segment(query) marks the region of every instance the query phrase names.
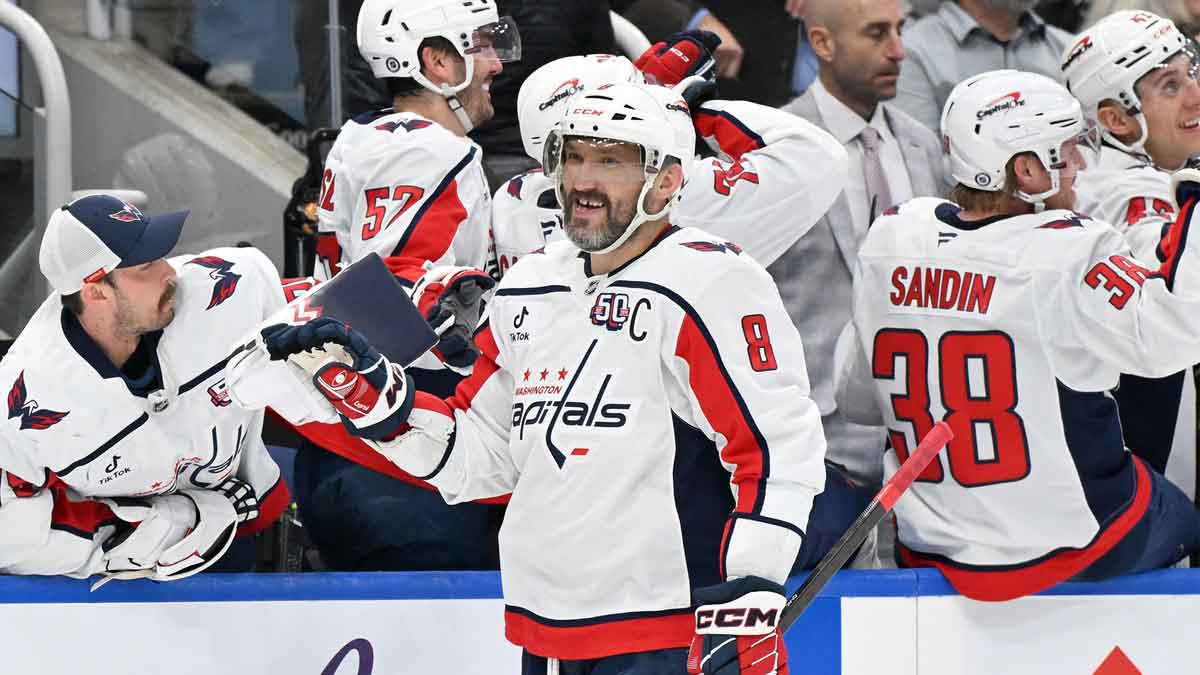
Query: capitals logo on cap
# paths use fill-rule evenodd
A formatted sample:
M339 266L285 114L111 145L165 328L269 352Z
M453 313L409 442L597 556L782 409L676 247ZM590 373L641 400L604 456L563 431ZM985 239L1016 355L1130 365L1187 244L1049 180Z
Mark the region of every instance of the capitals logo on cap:
M124 202L122 210L116 212L109 215L109 217L122 222L135 222L143 219L144 217L140 211L136 207Z

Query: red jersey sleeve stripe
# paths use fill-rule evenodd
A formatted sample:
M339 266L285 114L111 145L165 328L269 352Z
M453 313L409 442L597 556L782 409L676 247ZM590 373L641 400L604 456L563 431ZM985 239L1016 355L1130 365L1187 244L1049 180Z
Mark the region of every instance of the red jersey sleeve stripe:
M690 386L706 418L715 430L726 438L727 444L721 451L722 460L735 466L732 480L737 487L736 512L757 513L761 510L765 482L769 474L769 457L766 443L753 421L744 401L732 383L708 332L691 314L687 313L684 317L677 340L676 355L688 362Z
M476 332L475 342L480 354L473 367L471 375L459 383L453 396L445 401L452 410L465 410L469 408L474 398L490 377L499 370L496 360L498 356L498 348L490 324L485 322L484 326Z
M460 225L466 220L468 213L458 195L457 177L475 157L477 150L473 148L446 176L415 214L407 230L390 256L418 260L439 260L450 247Z
M284 427L293 429L307 440L325 451L330 452L361 466L404 482L430 491L437 490L433 486L404 471L381 454L350 434L340 423L330 424L313 422L297 426L293 426L275 412L268 409L269 414L273 420ZM506 504L509 500L509 495L478 500L477 503L494 504ZM421 405L422 398L429 395L416 391L415 405Z
M1167 231L1159 245L1159 252L1164 261L1157 274L1164 278L1168 290L1172 292L1180 259L1186 247L1190 221L1200 200L1193 196L1182 205L1174 222Z
M722 152L736 160L746 153L765 147L765 142L759 135L748 128L739 120L726 112L699 109L694 118L694 125L697 131L702 137L715 139Z

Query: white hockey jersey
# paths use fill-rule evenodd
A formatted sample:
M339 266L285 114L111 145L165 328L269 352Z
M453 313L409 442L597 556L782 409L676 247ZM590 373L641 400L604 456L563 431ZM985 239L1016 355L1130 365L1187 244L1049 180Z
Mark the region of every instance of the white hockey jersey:
M1129 154L1109 145L1104 145L1098 159L1092 158L1088 167L1078 174L1075 184L1077 211L1112 225L1124 234L1130 243L1134 254L1139 260L1154 261L1159 255L1157 248L1165 230L1175 219L1174 199L1170 194L1170 174L1153 167L1145 159Z
M744 101L708 101L693 114L697 133L718 156L711 158L696 158L688 171L689 178L671 212L671 221L682 227L696 227L739 244L752 257L764 265L774 261L820 219L837 198L847 182L847 157L844 148L824 130L790 113ZM553 180L538 169L511 179L497 191L493 200L493 249L487 268L497 279L520 257L564 237L561 229L562 215L555 195Z
M1196 496L1196 385L1191 367L1166 377L1149 379L1131 375L1123 376L1114 396L1118 402L1126 444L1190 496ZM1079 174L1076 181L1077 209L1093 218L1112 224L1122 231L1139 260L1156 261L1159 256L1158 246L1164 232L1176 218L1176 212L1170 192L1170 174L1148 164L1146 160L1106 145L1095 162Z
M289 503L288 490L261 439L263 413L234 406L225 385L225 365L234 345L285 303L276 270L264 255L253 248L225 248L169 260L178 272L175 318L164 330L144 336L140 350L152 363L146 383L131 383L111 364L54 293L43 303L0 364L0 384L7 392L7 416L0 428L0 572L18 574L60 574L82 578L102 570L101 547L115 519L108 507L89 498L165 494L184 488L207 488L235 475L251 484L260 499L260 518L242 525L240 534L252 533L271 524Z
M688 645L693 634L691 589L738 576L756 575L782 582L796 557L814 498L824 487L824 443L818 411L811 400L801 344L768 274L733 245L697 230L669 227L646 253L607 275L590 275L589 258L565 241L549 245L543 254L526 256L506 274L488 308L488 324L476 338L483 355L453 397L444 402L418 393L416 405L446 428L440 433L415 428L383 452L402 468L433 483L450 503L512 493L500 538L508 640L540 655L573 660Z
M487 261L491 200L481 162L482 151L478 145L417 114L385 110L363 115L345 123L326 160L318 212L319 228L315 276L324 281L346 264L355 262L370 252L378 253L399 277L415 282L426 263L484 268Z
M1149 269L1132 258L1128 242L1111 226L1065 210L967 223L960 220L956 204L924 197L906 203L874 222L861 251L854 286L853 321L838 349L837 405L857 422L888 425L893 449L883 460L888 477L935 420L947 420L956 437L896 505L899 553L906 564L938 566L961 593L977 599L1000 600L1031 594L1074 575L1113 547L1145 513L1149 499L1149 469L1124 448L1116 405L1108 393L1123 372L1158 378L1200 359L1200 260L1194 244L1174 250L1163 265ZM1181 244L1187 240L1187 221L1171 234Z

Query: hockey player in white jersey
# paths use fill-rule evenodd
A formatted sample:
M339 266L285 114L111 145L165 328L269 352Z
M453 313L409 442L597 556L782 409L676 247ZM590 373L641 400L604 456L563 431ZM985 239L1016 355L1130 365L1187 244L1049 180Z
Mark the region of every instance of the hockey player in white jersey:
M1083 160L1077 145L1094 138L1077 101L1058 83L1036 74L999 70L966 80L951 92L941 122L956 185L949 201L918 197L874 222L861 251L855 279L853 320L838 345L837 403L855 420L888 426L892 449L884 458L888 476L936 420L948 421L956 437L897 504L899 562L907 566L936 566L966 597L1000 601L1034 593L1066 579L1094 580L1169 565L1200 547L1200 515L1186 495L1123 445L1118 409L1109 394L1122 372L1158 377L1200 360L1200 252L1188 236L1200 195L1200 172L1177 172L1173 192L1181 208L1164 242L1165 262L1138 261L1120 231L1071 211L1077 171Z
M319 201L318 277L335 275L343 262L354 262L372 250L384 258L397 275L414 283L429 263L483 268L487 251L490 198L481 163L481 149L465 134L494 115L488 89L504 62L520 58L520 39L510 18L499 19L493 0L366 0L360 10L357 26L357 45L376 77L388 85L395 107L361 116L345 123L327 158Z
M359 12L356 31L359 50L394 99L392 108L365 114L346 122L326 159L318 208L317 278L327 278L374 251L404 284L441 285L447 297L468 309L438 326L442 338L437 348L415 362L409 370L423 387L448 395L478 355L471 337L476 326L482 293L495 283L482 271L487 262L492 201L481 161L483 150L465 134L494 115L488 88L504 62L520 59L520 37L510 17L499 17L494 0L365 0ZM339 569L406 569L420 564L420 549L476 549L488 530L487 514L470 506L451 510L433 495L387 481L304 445L299 451L297 471L312 480L299 485L311 533L327 556L339 555ZM371 466L359 455L298 428L307 439L355 463ZM404 514L438 524L409 539L412 528L397 528ZM362 529L346 527L342 512L373 513L392 507L377 523L370 514L356 519ZM487 566L486 555L471 553L469 559L444 562L446 568ZM354 483L355 489L341 489L340 480Z
M40 266L54 290L25 327L0 365L0 382L7 392L7 416L0 428L0 571L12 574L131 577L175 580L213 565L231 544L236 530L250 535L272 523L289 502L288 490L261 439L263 413L234 405L226 388L225 366L231 347L284 304L279 278L269 260L253 248L214 249L198 256L163 258L176 243L187 212L149 217L113 196L97 195L80 198L53 212L41 245Z
M844 149L827 132L789 113L745 101L709 100L716 83L706 86L703 73L711 72L714 61L702 32L678 34L651 48L638 61L640 69L624 57L608 55L573 56L552 61L533 72L523 84L518 96L518 115L526 154L541 162L544 138L563 115L570 95L611 83L645 81L679 88L689 100L695 131L707 147L705 155L690 158L689 177L671 217L679 226L696 227L736 242L761 264L769 264L805 233L830 207L846 182L847 160ZM562 237L560 209L555 198L553 180L540 168L510 179L493 197L493 253L487 269L497 279L520 257ZM787 221L788 228L762 227L762 222Z
M512 493L500 538L508 639L525 649L522 673L622 671L631 675L694 672L762 675L787 672L785 651L774 622L784 601L782 585L801 547L815 498L826 483L819 413L809 395L802 345L768 274L734 244L695 229L674 227L667 219L691 165L695 134L685 102L665 88L641 84L618 84L572 97L567 113L547 142L546 167L555 177L567 238L509 268L488 308L488 322L477 337L483 355L452 398L442 400L417 391L405 425L369 444L407 471L431 482L451 503ZM354 358L321 366L353 371L364 349L352 329L321 318L332 328L307 334L338 334ZM697 604L755 618L737 631L692 618ZM274 331L271 347L277 354L325 346L293 331ZM384 419L404 403L374 393L362 396L370 420ZM362 434L350 418L342 418L349 431Z
M1148 12L1131 10L1112 13L1079 35L1062 57L1063 81L1081 103L1086 115L1098 123L1104 138L1103 152L1077 177L1077 210L1119 228L1129 240L1135 256L1144 261L1155 261L1162 233L1175 218L1174 202L1169 190L1170 174L1200 152L1200 87L1196 80L1195 56L1189 49L1187 40L1171 21ZM1196 474L1196 387L1191 367L1166 377L1150 379L1124 374L1114 394L1120 408L1126 445L1194 497Z

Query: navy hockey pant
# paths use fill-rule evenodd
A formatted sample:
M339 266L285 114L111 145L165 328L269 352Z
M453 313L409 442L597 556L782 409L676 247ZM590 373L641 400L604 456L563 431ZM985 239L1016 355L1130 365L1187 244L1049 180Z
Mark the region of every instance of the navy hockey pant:
M598 659L567 661L559 661L559 675L687 675L686 663L689 649L670 649L618 655ZM523 651L521 675L549 675L547 659Z
M1145 514L1128 534L1106 554L1076 576L1075 580L1096 581L1132 573L1170 566L1194 552L1200 550L1200 512L1183 491L1144 462L1150 476L1152 485L1150 501ZM1134 461L1143 461L1135 457Z

